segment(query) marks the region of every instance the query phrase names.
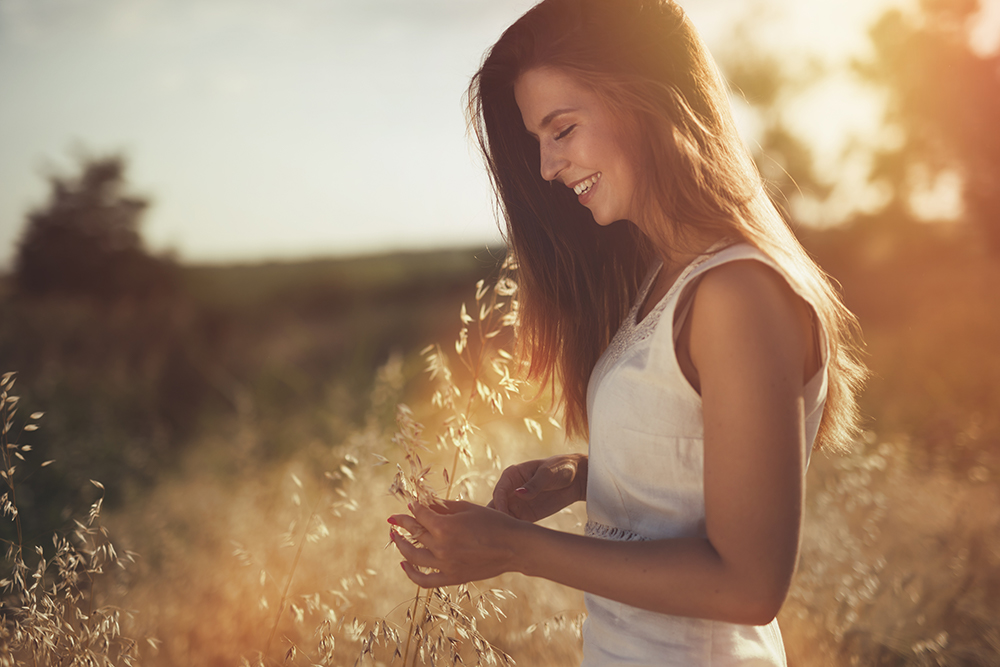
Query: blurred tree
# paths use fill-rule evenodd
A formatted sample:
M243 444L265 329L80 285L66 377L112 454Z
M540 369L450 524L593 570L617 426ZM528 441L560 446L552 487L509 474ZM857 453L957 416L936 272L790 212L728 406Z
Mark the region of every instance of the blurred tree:
M896 209L910 203L914 194L942 173L956 172L961 178L965 219L978 231L994 254L1000 255L1000 80L1000 53L981 55L972 50L970 34L979 10L979 0L921 0L920 13L910 16L894 8L883 15L870 31L875 57L855 67L867 79L889 92L885 122L902 129L902 140L896 146L877 152L872 178L890 187Z
M881 186L889 194L882 209L864 215L855 222L884 226L890 220L903 224L935 214L925 209L919 196L949 181L959 184L962 218L994 254L1000 254L1000 133L996 130L1000 116L1000 51L982 55L973 48L971 34L977 26L980 0L922 0L914 10L887 10L869 31L874 54L851 68L863 81L886 94L884 125L897 133L893 141L877 146L855 144L850 153L859 150L873 157L869 180ZM796 193L822 201L830 194L833 184L817 176L809 144L791 132L784 116L792 101L837 71L806 57L776 56L754 39L758 25L768 17L758 11L737 24L719 60L739 101L746 102L756 124L756 157L761 173L772 187L790 197Z
M790 129L783 114L791 98L803 92L822 78L825 70L818 61L807 58L795 59L798 69L793 71L776 56L761 49L752 38L754 21L762 19L752 16L736 27L726 49L721 53L720 64L734 93L753 110L757 127L756 145L752 147L757 166L775 196L780 192L786 197L795 192L822 199L828 196L832 188L831 184L818 177L810 147Z
M125 160L119 155L82 159L80 175L74 178L50 176L51 193L45 204L29 213L26 227L20 240L15 262L14 279L16 290L25 295L89 296L104 301L130 297L146 298L173 294L177 288L177 271L174 262L147 254L139 233L141 219L149 204L148 200L128 193L125 176Z

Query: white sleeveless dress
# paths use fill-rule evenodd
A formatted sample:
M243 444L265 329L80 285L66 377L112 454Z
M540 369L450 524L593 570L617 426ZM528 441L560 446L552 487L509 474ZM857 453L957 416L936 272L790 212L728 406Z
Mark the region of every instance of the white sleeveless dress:
M636 317L656 274L656 269L645 280L631 312L594 368L588 389L588 415L590 432L586 535L615 540L643 540L678 537L706 536L703 479L703 424L701 398L684 377L675 355L675 312L680 296L706 271L729 261L748 259L760 261L775 269L799 293L797 286L776 263L755 247L742 242L698 258L682 272L666 295L638 325ZM776 621L762 627L659 614L590 594L585 597L589 616L584 625L584 655L582 667L653 666L784 666L786 662L783 645ZM806 441L808 453L816 436L826 396L828 355L825 332L820 331L822 368L805 386Z

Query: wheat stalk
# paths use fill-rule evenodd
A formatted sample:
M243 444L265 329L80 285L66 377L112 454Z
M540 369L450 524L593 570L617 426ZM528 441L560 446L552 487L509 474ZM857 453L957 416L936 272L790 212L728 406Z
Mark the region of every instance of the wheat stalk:
M520 394L523 382L515 378L510 369L514 357L498 342L504 330L515 327L517 322L516 284L510 277L503 277L490 287L482 280L476 284L474 317L463 302L459 315L461 327L454 347L459 361L468 373L467 387L459 388L450 367L447 353L438 345L430 345L421 352L426 362L426 371L438 386L431 399L432 404L446 413L441 429L436 438L439 450L451 450L451 463L440 471L446 485L442 493L436 493L427 480L432 468L423 463L419 452L427 449L420 437L424 426L414 420L412 412L406 405L399 405L397 415L398 431L393 443L402 448L408 471L399 466L389 491L408 503L418 502L427 506L441 499L452 499L459 478L459 463L464 462L471 471L475 461L471 448L471 437L479 429L472 417L478 405L488 406L492 414L503 414L504 402ZM425 590L418 586L407 616L408 625L402 658L404 667L409 667L421 658L430 638L425 626L443 619L429 611L433 601L447 612L441 612L453 622L461 638L471 642L481 660L495 661L498 655L505 663L513 664L511 657L490 645L475 629L470 619L444 590L438 589ZM495 469L500 467L499 458L487 444L487 455ZM539 422L529 419L524 421L529 430L541 436ZM471 601L467 587L459 587L459 597ZM437 646L447 643L454 657L456 641L443 642L439 639ZM511 261L502 266L504 271L516 269ZM494 609L501 614L500 608L491 602ZM484 609L481 595L477 603Z
M0 473L7 489L2 499L3 514L15 524L16 540L8 543L7 557L12 571L0 581L0 587L8 595L5 603L11 611L3 617L3 634L0 639L0 665L24 665L23 656L29 656L30 664L132 666L137 659L137 642L121 634L122 609L109 605L97 606L97 581L111 565L124 567L126 562L133 562L135 554L127 551L120 557L99 520L105 494L103 484L92 480L100 495L90 508L86 522L76 521L71 540L58 534L53 536L54 554L47 559L41 545L33 549L38 562L31 569L26 562L20 513L18 509L16 478L19 466L27 463L26 453L31 452L31 445L20 442L24 434L37 430L41 412L32 413L16 438L11 440L19 398L11 394L17 374L10 372L0 376L0 421L3 425L0 444L3 454L3 469ZM40 467L49 466L53 461L44 461Z
M263 655L268 655L288 598L288 592L297 569L306 542L309 534L309 530L317 514L323 495L319 495L316 500L306 521L301 534L293 561L284 585L273 624L266 643ZM294 480L301 489L301 481L295 476ZM294 659L294 653L286 654L286 661L289 655Z

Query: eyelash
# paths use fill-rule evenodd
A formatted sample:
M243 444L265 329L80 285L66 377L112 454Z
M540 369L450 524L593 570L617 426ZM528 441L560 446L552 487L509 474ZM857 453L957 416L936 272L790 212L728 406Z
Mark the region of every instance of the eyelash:
M557 141L567 136L577 125L573 124L558 134L555 138Z

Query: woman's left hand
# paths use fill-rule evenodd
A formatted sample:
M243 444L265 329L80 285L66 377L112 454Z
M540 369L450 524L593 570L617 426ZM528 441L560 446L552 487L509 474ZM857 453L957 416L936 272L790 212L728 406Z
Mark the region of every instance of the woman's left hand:
M403 528L411 535L412 542L394 529L390 528L390 537L405 559L401 564L406 575L421 587L430 588L482 580L516 569L516 534L528 525L496 510L463 501L442 501L433 508L417 504L409 506L413 516L401 514L391 516L388 521L391 525Z

